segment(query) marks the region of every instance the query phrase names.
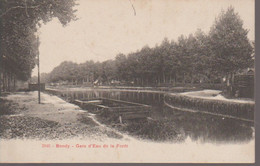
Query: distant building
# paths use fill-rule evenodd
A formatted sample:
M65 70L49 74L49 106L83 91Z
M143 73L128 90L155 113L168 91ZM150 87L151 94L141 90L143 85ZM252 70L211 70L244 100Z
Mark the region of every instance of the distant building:
M250 68L247 69L242 71L238 74L234 76L234 81L233 81L231 94L236 97L247 98L254 98L254 69Z
M17 80L16 82L15 89L16 91L23 90L27 90L28 88L28 82L27 81L23 81Z
M29 83L28 86L29 90L32 91L36 91L40 88L39 87L37 83ZM46 90L45 89L45 83L40 83L41 92L42 91Z

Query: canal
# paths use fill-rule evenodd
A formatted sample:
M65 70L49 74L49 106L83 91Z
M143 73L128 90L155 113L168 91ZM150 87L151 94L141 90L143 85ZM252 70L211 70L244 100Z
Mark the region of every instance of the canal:
M164 92L140 91L109 89L90 89L86 90L64 90L54 93L67 101L72 101L76 99L88 99L102 97L134 102L138 103L145 104L152 106L151 114L151 118L163 121L169 121L173 122L173 126L183 133L187 137L194 141L206 142L225 143L232 142L239 143L243 143L251 141L254 137L254 123L225 117L211 115L199 113L186 112L178 110L175 110L166 106L164 103Z

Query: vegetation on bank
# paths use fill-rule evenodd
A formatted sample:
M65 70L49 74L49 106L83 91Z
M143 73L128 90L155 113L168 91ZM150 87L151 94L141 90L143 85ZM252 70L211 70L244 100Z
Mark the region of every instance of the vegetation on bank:
M16 107L13 105L16 105L12 102L2 98L0 98L0 116L5 115L9 115L14 113L14 109L12 108Z
M208 34L199 30L195 33L188 36L181 35L177 41L169 41L166 37L161 43L152 48L145 46L140 50L127 54L118 54L115 59L102 62L97 62L89 61L79 64L67 61L63 62L58 66L49 74L43 74L43 80L49 82L60 82L66 84L119 84L141 86L174 85L180 84L207 83L221 83L224 76L228 81L236 73L249 67L253 67L254 57L254 43L247 38L248 30L243 28L243 22L233 8L231 7L219 14Z
M107 114L103 112L98 112L97 117L100 122L105 124L111 127L113 127L120 131L124 132L130 135L134 136L138 138L156 141L172 141L179 142L184 140L184 133L179 130L179 129L175 127L176 125L174 121L165 119L157 120L148 118L146 119L124 120L123 123L120 123L118 116L116 113Z

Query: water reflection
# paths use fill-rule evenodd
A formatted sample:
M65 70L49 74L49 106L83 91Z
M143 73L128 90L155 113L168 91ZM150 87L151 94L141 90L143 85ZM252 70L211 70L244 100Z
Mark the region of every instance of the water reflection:
M91 90L86 91L68 91L60 92L59 95L63 98L70 101L77 99L88 99L100 97L111 98L115 99L135 102L139 103L146 104L153 106L152 109L151 117L155 119L169 119L173 121L176 127L182 131L187 138L189 136L193 141L210 142L221 142L225 143L232 142L246 142L252 140L254 132L253 123L249 122L226 118L210 115L198 113L183 112L178 110L175 110L164 105L163 102L164 93L140 92L137 91L133 92L129 91L107 90Z

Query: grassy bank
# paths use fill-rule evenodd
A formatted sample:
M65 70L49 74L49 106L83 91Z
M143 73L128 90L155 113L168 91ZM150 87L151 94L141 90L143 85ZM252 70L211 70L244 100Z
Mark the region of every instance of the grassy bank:
M0 99L0 116L5 115L9 115L14 114L17 106L17 104L11 101L1 98Z

